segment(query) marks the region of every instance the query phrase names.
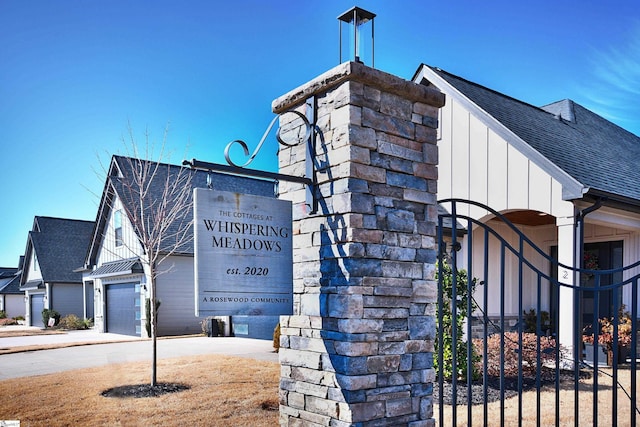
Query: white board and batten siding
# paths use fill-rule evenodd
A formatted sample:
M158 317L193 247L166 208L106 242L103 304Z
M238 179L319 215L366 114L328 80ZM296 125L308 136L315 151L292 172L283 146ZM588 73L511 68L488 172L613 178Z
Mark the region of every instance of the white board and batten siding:
M500 295L500 243L491 235L489 242L488 253L497 255L489 258L487 282L477 286L475 297L477 301L483 301L484 286L488 288L489 299L486 309L488 316L498 316L500 312L500 299L492 296ZM518 316L519 310L518 287L513 285L519 283L519 269L516 255L506 249L505 254L504 274L505 286L504 290L505 308L505 316ZM547 253L551 252L550 247L557 244L557 234L555 225L549 225L534 227L516 225L522 232L529 236L533 243ZM522 272L522 300L523 308L528 309L535 308L537 304L537 274L525 265ZM484 230L479 228L473 231L473 252L471 276L482 281L484 277ZM502 222L495 221L489 225L510 245L516 249L519 245L519 236L510 228ZM550 271L551 266L548 260L528 245L525 245L523 255L530 262L544 272ZM548 280L542 279L541 296L542 310L549 310L550 292ZM459 257L465 265L467 259L466 246L463 244L463 250L459 253ZM466 265L461 266L466 269Z
M122 204L120 200L116 199L110 212L108 220L104 229L104 234L102 237L97 262L97 266L110 262L137 257L142 258L143 251L132 225L122 208ZM117 211L122 211L122 244L116 247L114 223L114 216Z
M533 161L495 132L454 98L448 96L446 105L442 108L440 118L439 161L438 199L458 198L482 203L500 212L506 212L516 210L534 210L558 217L573 216L573 204L562 199L562 185ZM459 212L475 219L485 219L488 211L472 206L465 212Z
M574 203L562 199L563 187L561 183L523 153L495 132L453 97L447 96L447 105L441 109L439 140L439 160L438 199L457 198L476 201L503 213L518 210L532 210L573 221ZM624 240L624 265L630 265L640 259L640 215L604 207L589 214L585 228L585 242ZM523 230L543 251L558 243L558 232L555 226L535 227L535 233L524 226ZM458 213L483 221L490 219L488 211L472 206L458 205ZM524 289L524 305L535 303L535 295L530 293L532 289ZM515 313L515 301L507 294L507 311ZM628 307L631 300L630 288L624 290L623 300ZM506 280L514 282L517 272L508 270ZM512 232L503 226L502 234L508 241L512 236ZM480 249L481 239L479 235L473 242ZM626 278L639 273L635 270L626 272ZM540 256L540 264L545 270L547 262ZM543 293L543 300L548 301L546 289ZM534 253L525 256L539 257ZM489 313L493 312L490 304Z
M23 270L23 275L26 274L25 282L33 281L37 280L41 280L43 279L40 267L37 261L37 257L34 250L32 250L31 255L28 262Z

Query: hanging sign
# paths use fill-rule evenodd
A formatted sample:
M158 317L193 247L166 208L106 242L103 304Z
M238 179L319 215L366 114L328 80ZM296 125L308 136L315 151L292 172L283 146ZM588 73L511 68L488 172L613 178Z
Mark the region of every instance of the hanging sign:
M293 313L292 282L292 238L291 234L292 216L291 202L267 197L201 188L195 188L194 193L195 293L196 316L263 315L285 315Z

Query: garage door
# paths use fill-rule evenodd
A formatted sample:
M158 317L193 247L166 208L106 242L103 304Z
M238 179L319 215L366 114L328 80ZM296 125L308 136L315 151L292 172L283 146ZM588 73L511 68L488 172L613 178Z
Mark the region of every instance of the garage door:
M42 312L44 308L44 294L36 294L31 296L31 306L30 311L31 325L38 327L44 327L42 316Z
M106 286L106 311L107 317L106 321L107 327L107 332L129 335L140 336L140 293L139 284L135 283L127 283L125 284L114 284Z

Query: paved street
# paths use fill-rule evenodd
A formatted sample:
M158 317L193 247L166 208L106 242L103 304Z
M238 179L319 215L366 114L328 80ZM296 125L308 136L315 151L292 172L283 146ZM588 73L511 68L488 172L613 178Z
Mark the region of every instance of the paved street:
M151 360L151 341L138 338L112 334L98 334L92 331L73 331L67 334L0 338L0 349L30 345L61 344L72 342L83 343L100 341L127 340L123 342L93 344L46 350L31 351L0 355L0 380L58 372L121 363ZM158 359L207 354L223 354L278 362L278 354L274 352L271 341L232 337L222 337L210 338L201 336L178 338L166 338L157 340Z

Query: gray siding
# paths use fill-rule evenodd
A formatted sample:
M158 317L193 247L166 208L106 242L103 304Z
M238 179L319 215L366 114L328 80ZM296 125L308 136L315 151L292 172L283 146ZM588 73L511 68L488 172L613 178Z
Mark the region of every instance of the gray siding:
M4 305L3 309L5 310L7 317L11 318L18 316L22 316L26 317L25 309L24 294L20 294L16 295L12 294L4 294Z
M195 299L193 257L186 257L172 256L162 264L160 269L171 268L170 273L160 275L157 280L157 298L162 302L158 312L158 336L201 333L201 318L195 316Z

